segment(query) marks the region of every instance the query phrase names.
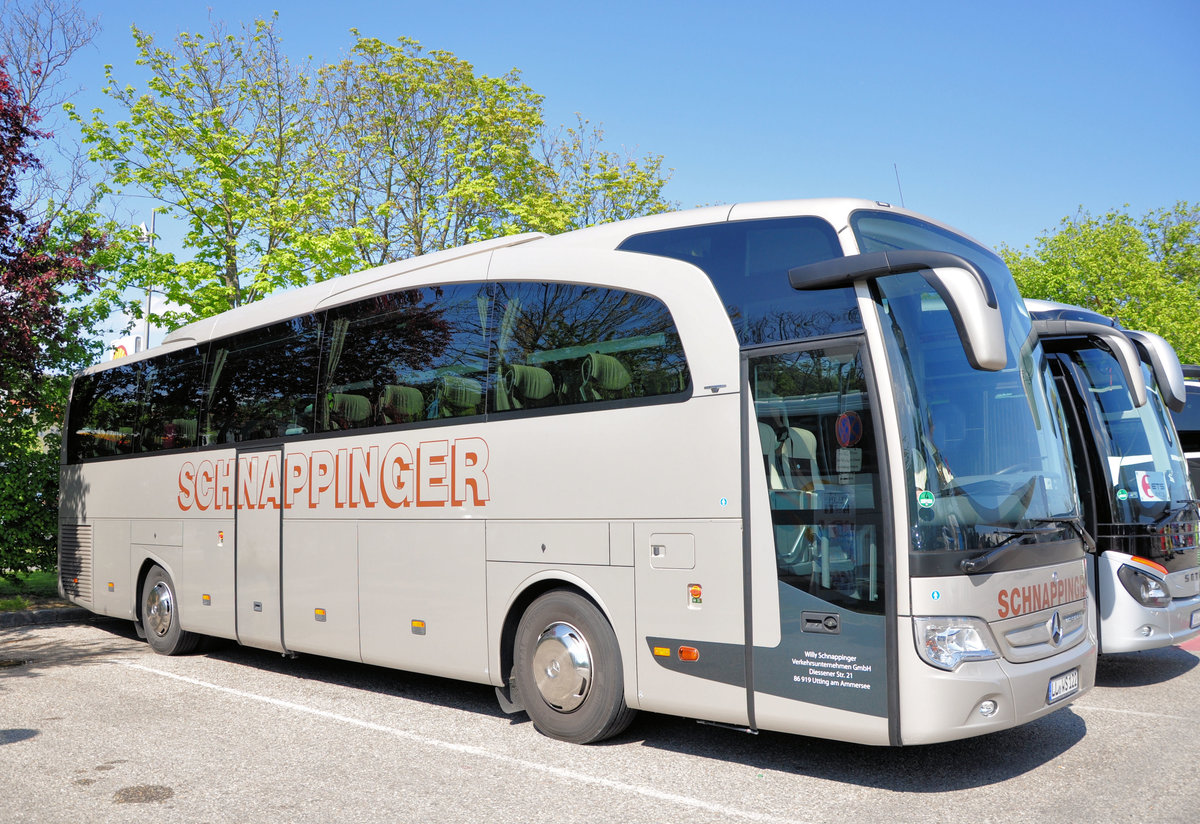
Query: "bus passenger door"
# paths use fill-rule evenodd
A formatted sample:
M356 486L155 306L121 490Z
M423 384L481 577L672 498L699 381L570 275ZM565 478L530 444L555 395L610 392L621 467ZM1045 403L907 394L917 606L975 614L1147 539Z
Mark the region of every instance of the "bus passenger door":
M236 479L236 575L237 635L239 644L283 652L281 582L281 486L282 447L239 452Z
M761 728L845 739L847 726L858 729L851 739L888 744L888 637L886 613L889 572L885 561L884 516L874 410L871 401L864 344L854 338L805 349L789 346L744 354L744 381L748 381L746 404L746 516L752 580L753 692L754 723Z

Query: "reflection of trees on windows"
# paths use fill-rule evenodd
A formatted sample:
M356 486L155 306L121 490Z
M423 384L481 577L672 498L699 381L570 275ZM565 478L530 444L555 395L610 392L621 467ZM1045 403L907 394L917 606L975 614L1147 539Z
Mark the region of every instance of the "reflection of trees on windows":
M73 447L69 450L73 459L128 453L135 449L139 410L138 397L141 363L134 363L120 366L80 378L76 383L72 402L68 438Z
M319 322L313 315L292 320L243 334L219 345L214 354L209 380L210 393L208 434L216 443L299 434L310 427L316 386L316 366L319 349Z
M476 413L479 400L470 401L476 395L482 396L487 360L484 332L488 306L485 286L477 285L428 287L374 298L330 312L322 368L322 411L317 421L320 429L339 429Z
M193 446L197 443L198 416L202 401L201 391L204 367L204 361L199 349L193 348L157 357L144 363L141 398L142 402L141 449L147 451Z
M374 385L395 383L408 372L428 369L443 359L459 330L455 328L455 314L449 306L439 305L445 297L445 290L439 287L380 296L330 313L329 342L326 347L326 359L334 362L326 371L331 386L367 381Z
M861 315L856 305L838 305L838 301L831 306L824 300L819 304L788 310L774 309L744 314L736 307L727 307L742 345L754 345L830 335L855 330L861 328ZM813 299L814 294L824 296L829 293L798 293L794 303L817 303Z
M686 366L671 317L662 303L655 298L616 290L561 283L509 283L496 286L495 332L498 351L498 368L503 374L497 405L501 411L511 399L519 407L523 400L534 406L558 405L680 392L688 384ZM540 387L533 398L519 398L521 385ZM514 398L504 397L503 392L514 393Z

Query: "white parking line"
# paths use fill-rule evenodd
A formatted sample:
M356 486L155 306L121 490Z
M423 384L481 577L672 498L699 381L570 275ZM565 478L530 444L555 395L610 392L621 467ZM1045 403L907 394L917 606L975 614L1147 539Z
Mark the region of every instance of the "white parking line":
M805 824L795 819L785 819L765 814L720 805L647 787L624 783L558 767L499 754L477 746L458 744L363 720L295 703L219 685L126 661L114 660L116 664L229 695L327 719L390 735L422 745L483 758L567 780L596 786L611 790L705 811L723 817L749 821L788 824Z
M1182 721L1194 721L1195 717L1189 717L1150 712L1099 706L1082 704L1070 704L1071 708L1076 710L1110 712L1160 719Z

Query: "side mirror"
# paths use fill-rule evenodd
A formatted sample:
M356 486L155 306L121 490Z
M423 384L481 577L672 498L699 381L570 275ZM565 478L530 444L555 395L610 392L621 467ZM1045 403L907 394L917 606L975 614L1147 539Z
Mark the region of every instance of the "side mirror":
M1134 342L1144 362L1150 365L1160 392L1170 411L1179 412L1183 410L1187 398L1183 369L1176 352L1170 344L1159 335L1148 332L1127 330L1125 334Z
M969 363L974 369L999 372L1007 365L1003 321L993 287L985 274L971 262L955 254L925 250L899 250L855 255L810 264L789 270L789 284L796 290L811 290L847 286L861 280L872 280L888 275L919 272L944 301L950 312Z
M1043 338L1052 337L1085 336L1097 339L1104 343L1117 359L1130 391L1134 405L1141 408L1147 401L1147 390L1141 367L1141 361L1133 344L1126 333L1111 326L1084 320L1040 318L1035 312L1033 318L1033 327L1036 334Z

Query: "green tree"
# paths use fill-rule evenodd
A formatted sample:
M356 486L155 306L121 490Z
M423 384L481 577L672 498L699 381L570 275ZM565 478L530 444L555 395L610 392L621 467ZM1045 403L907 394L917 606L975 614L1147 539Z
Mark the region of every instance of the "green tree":
M49 135L39 128L45 89L53 88L64 64L78 42L70 25L74 17L57 18L58 4L47 0L28 18L20 7L1 6L0 62L0 575L9 576L35 568L52 567L55 559L59 452L57 425L62 413L69 371L90 359L86 333L87 313L72 306L94 283L94 270L88 259L103 246L99 238L63 221L38 193L63 190L46 186L39 150L44 150ZM11 57L18 74L14 84L7 69ZM47 57L66 53L59 62Z
M315 102L326 168L340 179L325 228L357 227L358 255L374 265L520 231L559 232L589 224L669 209L661 194L667 181L660 157L626 158L601 149L603 133L580 118L576 127L550 132L543 121L542 97L525 85L516 69L497 79L476 74L471 64L445 51L425 52L417 42L406 38L391 44L353 32L357 40L347 60L321 70Z
M663 168L663 155L648 155L640 159L603 149L604 132L578 114L576 127L562 127L555 133L543 132L539 152L547 178L543 191L549 192L540 211L528 215L527 228L553 233L668 211L677 206L663 198L663 191L671 173Z
M1168 339L1184 362L1200 362L1200 280L1197 276L1197 209L1181 202L1172 208L1155 211L1140 219L1115 209L1098 218L1081 209L1076 216L1063 218L1056 231L1041 234L1032 246L1019 251L1003 245L1001 252L1024 296L1080 305L1119 320L1125 327L1154 332Z
M31 405L6 400L0 407L0 575L7 577L34 569L53 569L56 559L59 452L60 438L57 431L44 432L47 416L35 414ZM62 409L46 402L52 396L62 398L61 387L42 384L39 405L51 414Z
M131 30L140 55L137 63L149 73L146 92L119 83L111 66L106 67L105 94L129 113L128 119L109 122L98 109L88 121L72 109L68 111L81 128L92 160L109 165L113 193L144 193L167 205L159 211L184 218L189 229L182 243L191 259L178 260L172 254L125 252L124 258L137 264L116 268L110 296L128 287L156 288L183 310L158 319L172 325L253 302L279 288L304 284L352 271L361 265L354 249L354 232L348 228L317 229L317 219L331 210L335 183L316 160L310 123L313 114L307 75L290 64L282 49L272 20L257 20L236 36L215 23L210 33L179 33L172 49L159 48L151 35L135 27Z

